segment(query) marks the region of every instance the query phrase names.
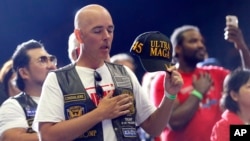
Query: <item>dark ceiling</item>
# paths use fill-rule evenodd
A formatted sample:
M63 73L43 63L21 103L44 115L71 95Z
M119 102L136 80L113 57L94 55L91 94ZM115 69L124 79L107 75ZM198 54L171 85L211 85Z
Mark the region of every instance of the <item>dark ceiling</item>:
M67 52L67 43L69 34L73 31L73 21L75 12L84 5L92 3L100 4L106 7L112 15L115 26L115 35L111 55L122 52L128 52L133 41L136 36L143 32L155 30L159 30L168 36L172 33L173 29L184 24L191 24L199 27L205 38L208 51L211 57L215 57L219 59L224 66L230 69L235 68L239 62L238 55L232 44L225 41L223 36L225 24L225 16L229 14L237 15L239 19L239 24L245 36L246 41L249 45L250 33L250 22L249 18L250 8L250 1L222 0L154 0L69 0L0 0L0 57L0 64L4 63L12 54L17 45L30 39L35 39L41 41L49 52L56 55L59 61L59 66L69 63ZM137 72L140 77L143 73L139 63Z

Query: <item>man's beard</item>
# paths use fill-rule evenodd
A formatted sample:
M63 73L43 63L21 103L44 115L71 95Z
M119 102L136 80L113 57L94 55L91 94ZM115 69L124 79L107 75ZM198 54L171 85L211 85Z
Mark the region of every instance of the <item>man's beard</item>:
M187 60L189 60L185 62L191 66L195 67L197 63L204 61L205 58L203 57L204 58L198 57L197 56L195 52L194 54L190 56L191 55L184 55L184 59Z

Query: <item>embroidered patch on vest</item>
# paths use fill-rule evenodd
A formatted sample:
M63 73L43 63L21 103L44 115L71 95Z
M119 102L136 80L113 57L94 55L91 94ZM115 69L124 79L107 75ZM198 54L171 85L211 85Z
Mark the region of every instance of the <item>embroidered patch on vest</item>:
M132 87L131 83L129 82L131 82L129 78L130 77L118 76L114 76L114 78L116 82L117 87L126 88L127 88L131 89Z
M93 137L97 136L97 130L91 130L86 132L85 131L84 135L80 136L83 138L86 138Z
M77 101L86 100L86 98L85 93L77 93L73 94L70 94L64 95L64 99L65 103L70 102Z
M80 116L84 114L85 112L85 108L82 106L71 106L66 108L68 119L72 119Z
M29 117L34 117L36 112L36 108L32 108L29 106L28 106L24 109L26 109L27 115Z
M131 90L126 89L122 89L122 94L128 94L133 97L133 101L135 99L134 96L134 95ZM135 109L134 105L132 105L129 107L130 113L128 115L136 114L135 113Z
M137 132L135 128L122 128L122 130L124 137L136 137L137 136Z

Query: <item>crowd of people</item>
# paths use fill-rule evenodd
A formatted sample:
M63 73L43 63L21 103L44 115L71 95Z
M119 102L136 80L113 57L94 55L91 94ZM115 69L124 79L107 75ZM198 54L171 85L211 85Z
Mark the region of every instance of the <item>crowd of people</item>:
M175 101L170 120L164 131L161 135L162 140L173 141L185 140L190 141L210 141L211 132L214 125L220 118L222 113L219 102L222 96L223 88L223 82L225 77L230 74L230 70L217 65L197 66L197 63L204 61L206 54L207 54L203 36L200 32L198 27L190 25L185 25L175 29L170 38L174 48L174 60L184 81L183 87L180 90L177 95L177 100ZM229 40L234 43L235 47L239 50L241 56L244 64L241 65L248 69L250 66L249 50L245 43L240 29L233 26L227 26L225 29ZM157 75L151 84L151 93L153 102L157 107L160 103L160 99L163 97L164 93L162 85L164 81L164 73Z
M136 68L143 64L135 64L133 57L126 53L122 53L110 56L114 34L114 23L111 15L106 7L96 4L90 4L81 8L76 12L74 22L74 31L70 34L68 42L68 57L72 63L62 67L57 68L57 57L47 52L44 46L41 42L32 39L19 44L10 59L1 67L0 74L0 141L38 141L85 140L94 141L98 140L105 141L202 141L211 141L229 140L229 125L234 124L250 124L250 117L249 113L250 103L248 99L250 95L250 52L240 28L232 25L226 25L225 30L226 41L230 41L239 52L242 61L238 68L232 71L226 68L216 60L212 62L208 61L208 52L202 34L197 26L191 25L184 25L175 29L170 37L171 45L172 67L164 67L165 71L145 72L141 82L135 74ZM147 36L139 35L133 43L137 43L139 38L145 45L137 45L145 49L150 48L151 44L145 43L153 41L148 37L155 36L154 43L170 42L149 32ZM148 58L152 61L158 61L153 58Z

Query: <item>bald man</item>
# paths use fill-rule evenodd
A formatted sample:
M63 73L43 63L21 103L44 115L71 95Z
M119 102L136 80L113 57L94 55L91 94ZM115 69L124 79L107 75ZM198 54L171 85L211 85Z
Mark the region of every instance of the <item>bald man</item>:
M33 129L39 132L42 141L70 141L74 140L105 141L129 140L134 141L139 140L136 129L140 126L151 135L155 136L159 135L167 123L172 109L173 100L167 97L163 97L162 104L156 109L148 100L135 75L130 69L121 65L105 62L109 55L113 39L114 25L110 14L107 9L99 5L91 4L80 9L75 16L75 28L74 32L79 43L82 51L76 64L71 64L49 74L44 84L42 93L34 123ZM171 94L176 94L179 90L183 82L178 72L172 68L172 76L166 75L166 82L165 80L166 93Z

